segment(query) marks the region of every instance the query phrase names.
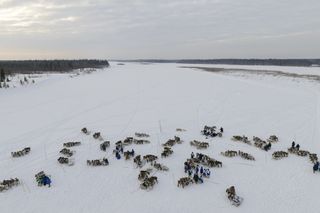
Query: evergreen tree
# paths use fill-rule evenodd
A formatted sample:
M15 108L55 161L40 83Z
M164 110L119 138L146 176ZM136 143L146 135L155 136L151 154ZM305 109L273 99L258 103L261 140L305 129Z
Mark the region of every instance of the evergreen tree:
M5 82L5 78L6 79L4 70L1 68L0 75L0 82Z

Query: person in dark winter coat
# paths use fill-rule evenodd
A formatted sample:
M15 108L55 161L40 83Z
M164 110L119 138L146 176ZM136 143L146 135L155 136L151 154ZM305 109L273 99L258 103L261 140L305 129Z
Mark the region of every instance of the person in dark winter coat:
M188 176L191 177L192 175L192 170L188 170Z
M206 171L206 175L209 179L211 174L211 173L209 169L207 169Z
M191 159L195 158L194 157L194 153L192 151L191 155Z
M199 164L198 166L197 164L195 173L198 174L199 170Z
M222 132L223 134L223 130L224 131L222 127L220 129L221 134Z
M199 179L199 176L195 173L193 177L193 180L196 182L194 183L198 183Z
M200 183L204 183L203 182L202 174L199 178L198 182Z
M292 145L292 146L290 147L295 148L295 142L293 140Z
M318 161L314 164L313 169L313 173L316 173L314 172L319 170L319 161Z
M298 143L296 146L297 151L298 150L300 149L300 145Z
M200 174L203 174L203 167L201 166L200 170Z
M121 145L120 152L123 153L123 147Z
M189 169L189 166L188 162L185 162L184 165L184 169L185 173L187 173Z
M265 151L267 151L271 149L271 143L269 142L264 148Z
M131 150L131 155L134 156L135 154L134 149Z
M120 152L116 152L116 154L115 155L118 160L122 158L121 157L119 153Z

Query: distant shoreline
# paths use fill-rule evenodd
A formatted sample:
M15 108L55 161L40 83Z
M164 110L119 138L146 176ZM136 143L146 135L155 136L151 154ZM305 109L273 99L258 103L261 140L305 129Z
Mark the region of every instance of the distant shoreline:
M181 68L187 68L196 69L208 72L218 73L227 74L239 74L244 73L254 75L261 75L278 76L292 78L298 78L310 80L318 82L320 82L320 75L304 74L290 73L282 71L272 70L264 70L244 69L230 68L226 68L206 67L186 66L182 66Z
M267 66L292 66L307 67L320 66L320 59L180 59L176 60L158 59L137 59L135 60L113 60L111 61L120 62L129 62L152 63L170 63L193 64L215 64L238 65L257 65L262 66L260 65Z

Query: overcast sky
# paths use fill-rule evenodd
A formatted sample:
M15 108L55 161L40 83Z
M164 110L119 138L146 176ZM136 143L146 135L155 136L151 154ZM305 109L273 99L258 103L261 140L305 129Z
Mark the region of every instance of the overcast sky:
M0 0L0 59L37 59L70 58L132 59L144 58L180 59L185 58L320 58L320 0L95 0Z

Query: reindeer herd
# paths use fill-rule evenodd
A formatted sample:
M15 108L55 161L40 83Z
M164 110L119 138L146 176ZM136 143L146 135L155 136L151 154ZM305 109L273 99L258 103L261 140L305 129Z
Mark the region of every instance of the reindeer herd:
M151 135L144 133L134 133L135 137L126 137L123 141L118 141L114 144L116 148L113 152L119 160L123 156L125 160L133 160L133 163L139 171L138 180L140 183L140 188L144 190L150 190L159 182L158 177L154 176L155 172L160 171L165 172L169 172L169 167L158 162L159 159L157 155L152 154L140 155L136 155L133 149L124 151L124 147L131 145L141 145L151 143L148 139ZM176 185L183 188L196 183L203 183L203 177L210 178L210 168L221 168L223 163L205 154L200 153L192 154L191 158L187 158L184 164L185 168L185 172L188 176L179 178ZM255 136L251 140L246 136L234 135L231 139L231 141L244 143L248 145L256 147L264 151L269 151L274 143L279 142L278 136L272 135L265 140ZM63 147L59 152L59 157L57 160L59 164L71 166L75 164L73 157L76 153L75 149L82 144L79 140L63 143ZM272 159L279 160L285 158L292 154L303 157L309 156L310 161L314 164L318 162L317 154L305 150L301 150L293 145L286 151L275 151L272 155ZM174 154L173 147L177 144L182 144L183 142L179 136L174 136L174 138L168 140L162 144L163 149L160 154L161 158L167 158ZM226 150L220 155L230 158L239 157L247 160L254 161L256 160L254 156L241 150ZM205 126L201 132L206 138L211 137L223 137L223 130L222 126L218 131L216 126ZM92 137L98 141L102 141L99 146L101 151L106 152L111 146L111 142L104 140L100 132L93 132ZM0 192L7 190L21 183L17 177L9 180L3 180L0 184ZM105 157L98 159L89 159L86 161L87 165L95 167L100 166L109 166L109 160ZM194 147L198 150L206 149L211 145L206 141L191 140L189 146ZM30 146L18 151L11 152L11 156L15 158L24 156L30 153L31 149ZM35 175L36 181L39 185L45 185L43 179L48 176L42 171ZM81 132L86 135L92 134L87 128L82 128ZM228 197L233 198L232 188L227 191ZM184 129L176 129L177 132L184 132ZM146 170L142 168L147 164L149 166ZM201 169L201 175L198 175L199 166Z

